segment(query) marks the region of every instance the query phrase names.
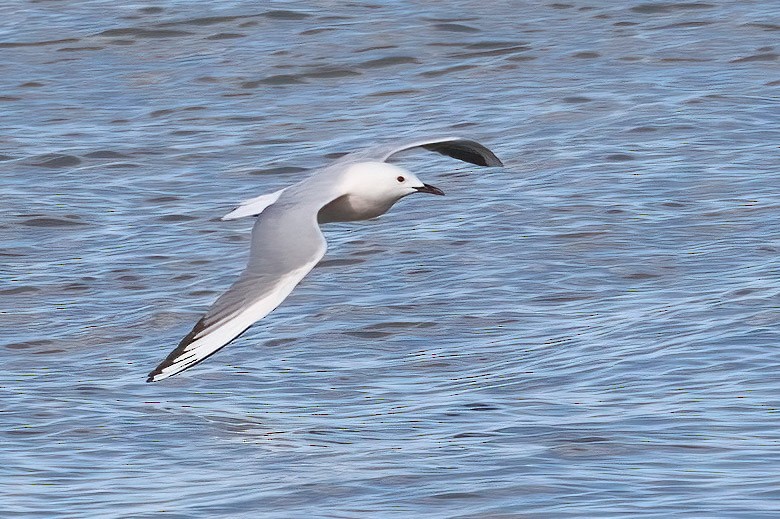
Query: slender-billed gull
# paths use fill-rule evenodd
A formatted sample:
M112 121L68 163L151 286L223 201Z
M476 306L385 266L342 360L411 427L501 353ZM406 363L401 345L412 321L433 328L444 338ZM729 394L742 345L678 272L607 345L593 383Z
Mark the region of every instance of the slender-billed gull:
M249 216L258 216L252 231L250 257L247 267L236 282L218 299L172 352L149 374L147 382L162 380L196 365L221 349L278 306L325 254L327 244L318 226L331 222L366 220L386 213L399 199L414 193L444 194L440 189L422 182L411 172L386 162L407 150L422 148L481 166L502 166L501 162L489 149L475 141L456 137L443 137L375 147L343 156L332 164L316 171L303 181L278 191L247 200L222 218L228 220Z

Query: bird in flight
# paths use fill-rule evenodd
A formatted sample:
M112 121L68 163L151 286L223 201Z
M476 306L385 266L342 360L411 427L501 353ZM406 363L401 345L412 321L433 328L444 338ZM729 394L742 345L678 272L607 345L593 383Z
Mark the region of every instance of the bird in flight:
M249 264L235 283L221 295L178 345L148 376L147 382L156 382L177 374L203 361L237 338L253 324L267 315L281 303L326 253L326 243L319 225L331 222L367 220L385 213L401 198L414 193L444 194L439 188L422 182L411 172L387 162L405 151L421 148L480 166L503 166L495 154L476 141L455 137L442 137L374 147L346 155L295 184L275 192L247 200L221 219L230 220L250 216L258 216L252 231Z

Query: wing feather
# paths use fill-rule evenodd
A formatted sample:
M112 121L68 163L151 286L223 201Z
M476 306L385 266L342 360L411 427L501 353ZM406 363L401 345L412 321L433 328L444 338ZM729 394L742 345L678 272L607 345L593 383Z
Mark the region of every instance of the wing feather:
M322 258L326 250L326 243L316 220L317 209L311 207L288 207L269 207L260 215L253 229L249 264L238 280L219 298L172 352L149 375L147 382L159 381L181 372L205 360L238 337L255 322L264 317L279 305Z
M282 193L286 189L282 189L275 192L263 195L242 201L236 208L221 218L224 221L237 219L249 216L257 216L264 210L278 200Z
M344 157L340 160L359 160L372 159L384 161L392 160L397 155L417 148L421 148L436 152L459 160L477 165L490 167L503 166L503 164L493 152L483 145L476 141L455 136L442 137L408 141L404 143L377 146Z

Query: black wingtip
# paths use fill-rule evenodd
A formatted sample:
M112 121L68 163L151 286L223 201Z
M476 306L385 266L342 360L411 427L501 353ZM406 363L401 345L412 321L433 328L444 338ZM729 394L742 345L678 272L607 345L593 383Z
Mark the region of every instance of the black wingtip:
M153 378L162 373L164 369L173 364L176 359L178 358L185 348L188 345L192 342L197 334L205 328L205 317L199 320L191 331L182 339L178 345L154 370L150 372L146 381L148 383L157 381Z
M459 139L422 145L423 148L466 162L480 166L489 167L500 167L504 164L490 149L475 141L463 139Z

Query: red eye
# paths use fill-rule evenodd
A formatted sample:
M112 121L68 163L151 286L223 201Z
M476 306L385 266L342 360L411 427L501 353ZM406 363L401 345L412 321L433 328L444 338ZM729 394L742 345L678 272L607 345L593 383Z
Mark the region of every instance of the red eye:
M398 176L397 179L397 181L402 183L403 181L404 183L405 179L403 176Z

